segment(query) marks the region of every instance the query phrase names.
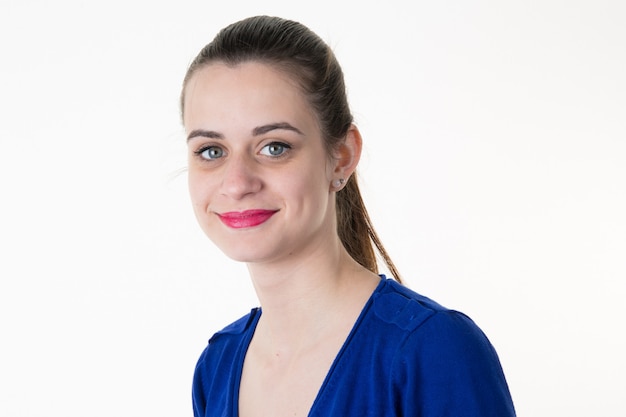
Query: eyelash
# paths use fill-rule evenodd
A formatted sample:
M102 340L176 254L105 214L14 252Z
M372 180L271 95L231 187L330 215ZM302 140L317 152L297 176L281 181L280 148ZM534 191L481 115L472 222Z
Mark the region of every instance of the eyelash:
M275 141L267 144L262 147L261 150L265 149L272 146L279 147L283 147L283 152L278 155L263 155L273 159L277 159L285 157L293 147L289 144L282 142ZM220 158L205 158L201 155L205 152L212 149L218 149L224 152L223 148L219 146L215 145L209 145L200 148L193 153L205 161L213 161Z
M212 149L220 149L223 153L223 149L221 147L213 145L208 145L210 146L205 146L195 151L194 152L195 155L206 161L211 161L220 158L205 158L201 155L205 152Z
M274 159L281 158L287 155L292 148L289 144L282 142L272 142L263 146L261 150L274 146L275 147L279 147L283 148L283 152L282 152L278 155L264 155L270 157Z

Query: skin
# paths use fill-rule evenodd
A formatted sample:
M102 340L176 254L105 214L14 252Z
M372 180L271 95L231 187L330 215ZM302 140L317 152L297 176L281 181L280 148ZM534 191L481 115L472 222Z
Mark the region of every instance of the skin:
M255 62L247 62L236 66L214 63L200 69L192 77L185 88L184 123L188 137L189 173L189 190L195 214L203 231L229 258L246 263L263 311L245 359L240 392L240 416L269 415L307 415L332 362L343 344L364 305L379 281L379 277L359 265L345 252L336 231L335 193L339 190L332 183L339 178L347 179L354 171L358 163L362 146L360 134L355 126L350 129L342 145L329 156L325 149L316 116L297 84L290 76L266 64ZM220 221L220 214L252 209L270 210L273 214L267 221L253 227L233 228Z

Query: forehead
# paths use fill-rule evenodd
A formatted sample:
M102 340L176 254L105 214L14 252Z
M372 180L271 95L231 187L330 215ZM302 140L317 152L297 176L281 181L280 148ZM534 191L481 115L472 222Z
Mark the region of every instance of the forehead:
M201 117L221 120L234 113L240 114L255 115L260 118L293 117L302 118L306 116L314 118L314 114L301 88L295 79L284 71L268 64L257 62L246 62L232 66L221 62L217 62L199 68L189 80L185 87L184 104L184 122L185 126Z

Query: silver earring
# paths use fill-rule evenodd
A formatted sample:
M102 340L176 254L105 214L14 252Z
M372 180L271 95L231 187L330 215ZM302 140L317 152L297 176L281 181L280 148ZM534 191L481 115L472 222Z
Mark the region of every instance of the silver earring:
M333 182L333 186L336 188L341 188L343 185L345 181L343 178L339 178Z

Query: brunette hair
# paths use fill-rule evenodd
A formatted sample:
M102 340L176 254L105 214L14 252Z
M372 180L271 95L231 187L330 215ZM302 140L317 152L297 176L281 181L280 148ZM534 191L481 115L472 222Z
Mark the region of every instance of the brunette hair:
M221 62L232 66L245 62L254 61L266 63L289 74L299 83L316 114L326 148L329 154L344 140L353 122L353 118L348 103L342 70L331 48L317 35L301 23L276 17L256 16L233 23L220 31L211 43L205 46L191 63L185 76L180 102L181 114L184 114L184 93L188 81L197 70L213 62ZM374 273L378 273L378 266L374 246L395 280L401 281L400 275L375 232L363 201L355 175L351 175L343 189L336 194L337 230L342 243L350 255L360 264Z

